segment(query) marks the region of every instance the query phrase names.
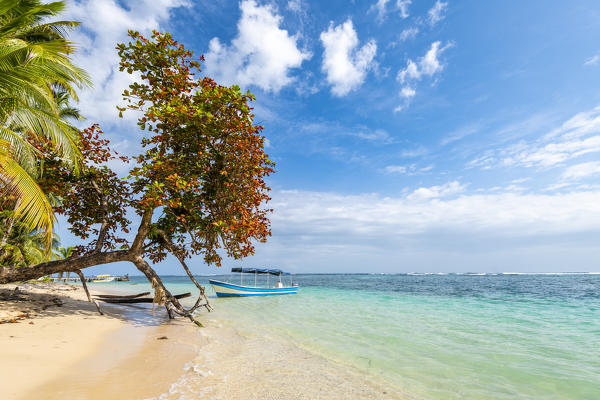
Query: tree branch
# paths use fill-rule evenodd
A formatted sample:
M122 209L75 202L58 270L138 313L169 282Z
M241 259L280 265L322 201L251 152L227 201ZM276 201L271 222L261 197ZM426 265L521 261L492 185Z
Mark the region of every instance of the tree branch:
M92 185L99 195L101 199L101 203L103 211L102 223L101 226L95 248L94 252L100 252L102 249L108 228L108 219L107 221L108 213L108 203L106 198L97 184L94 179L90 181Z
M167 237L166 233L162 230L158 229L157 231L161 236L170 252L177 258L189 277L195 285L200 291L200 296L195 305L188 312L192 312L196 309L201 306L200 303L202 297L206 302L205 306L208 311L212 311L212 308L205 293L204 287L199 284L189 269L185 261L185 258L177 250L171 240Z
M92 299L88 290L85 278L81 270L76 270L78 271L75 271L79 277L81 281L86 294L89 302L93 302L95 305L100 315L105 315L104 314L100 309L99 305L96 300Z
M130 260L130 250L119 250L110 252L92 253L87 255L72 257L61 260L55 260L35 265L23 267L10 267L0 266L0 284L35 279L56 273L65 272L75 272L82 269L96 265L100 265L114 262Z
M149 226L151 222L154 209L147 209L144 213L136 236L131 246L131 251L138 252L142 247L148 233Z

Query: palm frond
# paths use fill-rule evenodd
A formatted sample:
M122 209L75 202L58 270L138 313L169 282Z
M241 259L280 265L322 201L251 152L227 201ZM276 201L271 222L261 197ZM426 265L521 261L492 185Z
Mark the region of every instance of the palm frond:
M0 4L0 18L1 18L6 15L9 11L13 9L18 5L19 1L20 0L3 0Z
M31 143L24 139L22 134L0 124L0 139L8 143L10 147L10 151L12 158L16 160L20 165L32 175L36 175L37 169L37 156L39 155L39 151L32 146Z
M39 231L44 233L44 241L49 251L51 246L53 235L53 225L55 221L55 217L51 206L42 190L35 181L11 156L9 151L10 147L9 143L0 140L0 192L14 194L18 200L15 209L15 215L18 219L22 223L33 231Z
M31 131L45 137L53 143L57 152L63 159L67 163L77 171L79 167L80 152L78 146L76 134L77 130L72 126L59 117L51 113L27 105L23 105L14 111L9 118L9 122L15 124L25 131Z

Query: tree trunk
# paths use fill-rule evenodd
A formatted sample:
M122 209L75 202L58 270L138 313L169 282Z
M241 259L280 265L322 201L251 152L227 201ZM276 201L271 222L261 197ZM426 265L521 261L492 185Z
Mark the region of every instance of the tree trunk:
M185 309L180 303L166 288L157 274L141 256L137 256L131 260L136 266L147 278L151 283L155 291L155 302L159 304L164 304L167 309L170 318L173 319L173 312L182 316L185 316L198 326L202 327L203 325L193 317L192 313Z
M7 241L12 229L15 219L14 217L8 219L8 223L6 229L6 230L0 239L0 248L2 248L5 244Z
M83 256L74 256L59 260L55 260L31 266L17 268L0 266L0 284L30 280L57 273L74 272L79 275L87 295L91 299L81 270L93 266L123 261L132 262L148 279L154 290L154 302L160 305L164 305L170 318L174 318L176 314L186 317L199 326L203 325L193 317L192 311L198 307L199 300L191 310L186 310L177 299L167 290L159 276L143 258L143 245L146 240L154 209L144 211L142 219L135 238L129 249L116 251L100 252L102 240L98 242L94 252ZM183 263L187 273L196 285L201 287L193 277L187 266Z
M96 300L92 299L88 290L85 278L81 270L77 270L76 272L79 277L81 281L86 294L89 302L93 302L94 303L96 307L98 312L102 315L104 315L103 313L100 309L99 305Z
M122 261L130 261L130 252L127 250L121 250L112 252L94 253L88 255L73 257L61 260L55 260L35 265L17 268L11 267L0 266L0 284L37 279L44 276L62 272L73 272L93 266Z

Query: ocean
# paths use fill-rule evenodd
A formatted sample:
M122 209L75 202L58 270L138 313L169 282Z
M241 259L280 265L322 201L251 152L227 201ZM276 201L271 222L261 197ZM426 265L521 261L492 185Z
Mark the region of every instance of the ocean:
M393 389L412 399L600 399L600 274L585 273L539 274L301 274L293 277L301 285L298 295L239 298L211 298L215 313L200 312L199 320L216 321L244 332L252 332L267 342L281 341L310 352L377 382L380 387ZM129 283L96 284L130 292L150 288L144 277L132 277ZM196 290L186 277L166 276L163 280L173 293ZM229 276L200 276L199 280L214 294L208 283L209 278L228 280ZM190 386L189 379L182 386Z

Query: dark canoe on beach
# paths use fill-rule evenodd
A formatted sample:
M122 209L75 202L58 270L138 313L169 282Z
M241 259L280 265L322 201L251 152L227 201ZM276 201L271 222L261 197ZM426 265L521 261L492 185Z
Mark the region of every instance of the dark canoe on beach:
M115 296L113 295L102 295L94 296L99 300L107 303L120 304L143 303L152 303L154 300L154 298L141 298L138 296L149 294L149 292L136 295L109 297L106 296ZM190 292L173 296L177 299L187 298L191 296Z
M96 295L93 297L102 298L109 298L107 299L116 298L124 298L122 299L129 298L135 298L143 296L148 295L151 293L149 292L145 292L141 293L132 295Z

